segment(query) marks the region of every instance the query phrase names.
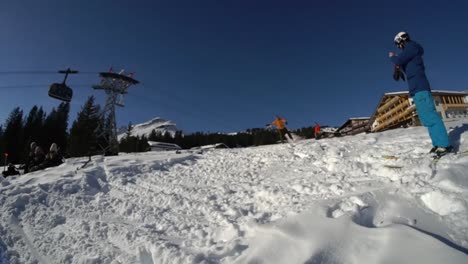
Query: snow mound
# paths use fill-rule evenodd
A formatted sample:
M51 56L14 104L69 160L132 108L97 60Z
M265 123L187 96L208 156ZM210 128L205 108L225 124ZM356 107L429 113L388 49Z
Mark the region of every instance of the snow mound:
M434 192L427 193L421 196L421 199L428 208L442 216L448 215L448 214L461 212L466 211L466 209L462 201L458 200L457 198L453 198L447 195L445 195L439 191L432 191Z
M426 152L432 146L424 127L416 127L379 133L318 140L303 140L298 142L240 149L217 149L204 153L151 152L105 157L95 156L86 167L79 169L88 158L69 159L58 167L0 180L0 263L209 263L463 263L467 263L468 243L468 177L468 155L446 155L435 166ZM468 148L468 127L466 123L448 123L451 139L461 151Z

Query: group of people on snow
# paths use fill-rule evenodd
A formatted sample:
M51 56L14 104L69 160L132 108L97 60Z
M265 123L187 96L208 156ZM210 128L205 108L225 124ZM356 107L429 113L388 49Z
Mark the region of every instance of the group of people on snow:
M29 147L29 153L24 164L19 168L24 170L24 174L31 172L42 170L46 168L53 167L57 166L63 163L63 156L59 153L59 149L56 143L52 143L47 154L43 150L36 142L32 142ZM4 177L10 176L19 175L20 173L13 164L9 163L7 169L2 173Z
M273 125L277 127L278 132L281 142L284 143L284 141L283 137L288 136L290 140L294 140L293 136L291 134L285 125L287 125L287 120L276 115L275 119L272 123L267 125ZM317 123L315 123L314 130L314 135L316 140L320 139L321 135L320 125Z
M409 95L413 98L418 116L423 125L427 127L433 146L429 152L434 154L439 157L453 151L453 147L450 144L448 134L445 126L439 114L437 113L432 96L430 85L426 76L424 63L422 58L424 51L421 45L411 39L407 32L399 32L394 38L394 44L402 51L398 54L393 52L389 52L389 57L394 66L394 74L393 76L396 81L401 80L408 82ZM292 136L285 126L288 122L284 119L276 115L276 119L270 124L277 126L281 142L284 142L283 137L286 133L292 140ZM320 126L316 123L314 130L316 139L320 139Z

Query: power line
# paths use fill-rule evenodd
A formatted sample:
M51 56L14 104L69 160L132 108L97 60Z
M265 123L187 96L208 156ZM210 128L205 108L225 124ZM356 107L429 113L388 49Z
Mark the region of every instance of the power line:
M49 88L51 84L45 84L41 85L10 85L0 86L0 89L14 89L33 88ZM92 87L93 84L70 84L69 86L73 88L76 87Z
M0 74L4 75L25 74L55 74L59 72L57 71L0 71Z
M3 75L13 75L22 74L26 75L31 74L31 75L40 74L57 74L60 72L58 71L0 71L0 74ZM83 71L78 71L78 74L99 74L99 72Z

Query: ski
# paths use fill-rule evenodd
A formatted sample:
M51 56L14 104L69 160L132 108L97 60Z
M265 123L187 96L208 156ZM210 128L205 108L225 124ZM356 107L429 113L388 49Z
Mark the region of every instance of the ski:
M403 169L404 167L405 166L400 165L384 164L383 166L387 168L396 169Z
M442 156L434 155L429 155L429 154L427 155L435 160L440 160L442 157L451 155L460 156L458 157L468 156L468 150L464 150L466 151L450 152ZM380 157L386 160L397 160L401 158L401 156L397 154L398 155L393 155L387 154L389 155L383 155ZM420 155L422 156L418 156L418 158L422 158L426 156L424 155Z
M448 156L455 156L459 158L461 157L468 156L468 150L464 150L466 151L451 152L441 156L435 155L428 155L432 159L429 165L432 171L432 175L434 176L436 174L437 170L437 164L443 157ZM393 155L387 154L389 155L382 155L381 158L385 160L394 161L400 160L402 157L398 155ZM400 169L404 168L404 164L385 164L382 166L388 168L393 169ZM428 157L425 155L417 157L418 158L424 158Z
M450 152L440 156L438 155L434 155L433 158L433 163L436 163L441 159L446 156L455 156L460 157L467 156L468 154L468 150L466 151Z

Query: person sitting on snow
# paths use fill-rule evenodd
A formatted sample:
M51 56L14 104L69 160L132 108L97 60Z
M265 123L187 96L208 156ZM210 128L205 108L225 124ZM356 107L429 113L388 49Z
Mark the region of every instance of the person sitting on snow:
M46 156L44 161L41 165L41 167L45 169L45 168L58 166L63 163L63 158L59 153L59 149L56 143L52 143L50 147L49 152Z
M32 163L34 162L35 152L35 150L37 146L36 142L32 142L30 145L30 148L28 156L25 163L21 168L24 169L24 174L28 173Z
M277 115L275 119L271 124L271 125L275 125L277 127L281 142L284 143L283 137L286 133L292 141L293 138L291 134L286 127L285 124L287 124L287 120L281 118Z
M17 171L15 166L11 163L9 165L8 163L8 168L7 170L2 172L2 173L5 178L9 176L19 175L20 173Z
M44 152L40 146L36 146L34 153L34 157L29 167L29 172L31 172L36 171L41 169L40 165L44 162L45 158L45 156Z

